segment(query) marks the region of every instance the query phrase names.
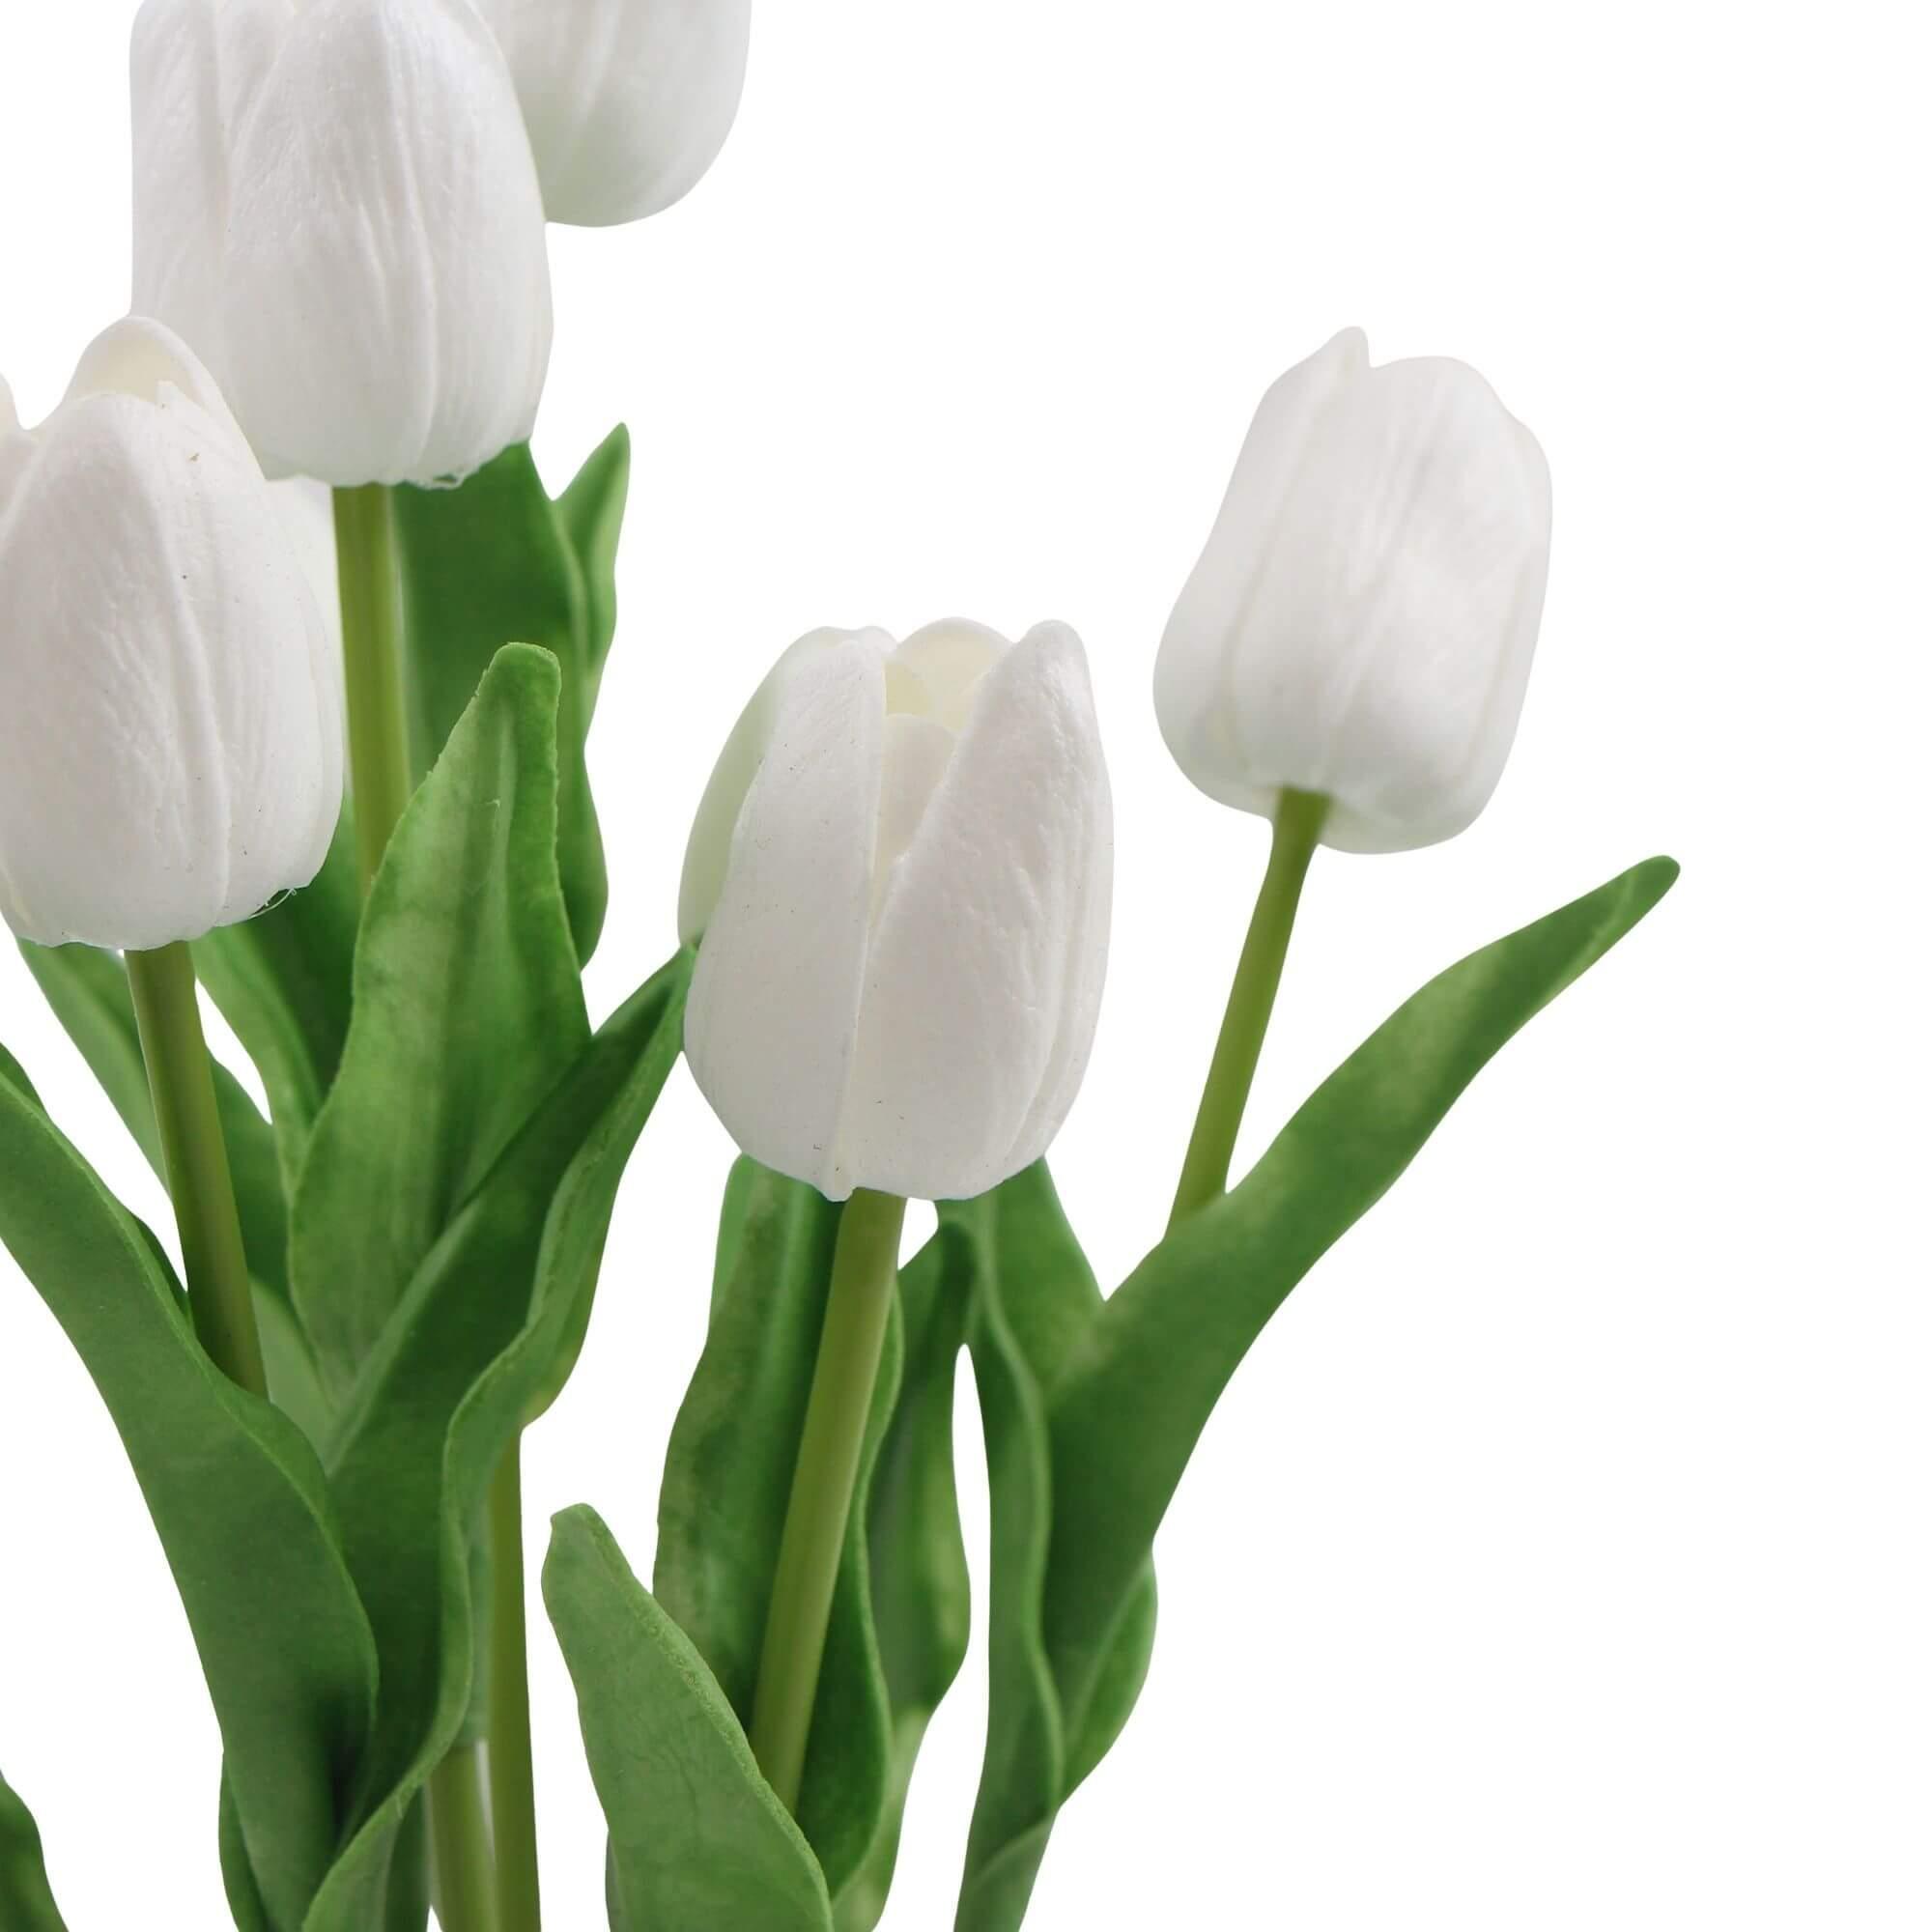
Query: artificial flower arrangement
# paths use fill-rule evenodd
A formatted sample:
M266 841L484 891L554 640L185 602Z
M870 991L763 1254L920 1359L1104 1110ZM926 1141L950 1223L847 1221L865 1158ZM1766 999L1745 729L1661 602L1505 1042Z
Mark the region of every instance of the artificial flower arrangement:
M134 33L135 311L94 343L50 421L23 431L0 386L0 904L47 999L171 1192L183 1269L100 1182L0 1050L0 1236L72 1340L123 1436L187 1609L226 1753L214 1842L242 1932L530 1932L539 1922L519 1452L585 1346L603 1242L622 1173L679 1054L744 1151L724 1190L708 1339L670 1438L650 1589L587 1506L554 1521L541 1584L611 1832L606 1895L619 1932L861 1932L881 1919L923 1732L963 1660L970 1618L951 1434L958 1355L969 1350L987 1448L991 1533L988 1745L955 1921L967 1932L1019 1927L1057 1815L1127 1723L1155 1638L1154 1537L1219 1391L1295 1282L1392 1182L1489 1057L1656 905L1676 868L1655 859L1447 969L1328 1077L1236 1185L1229 1167L1312 854L1401 851L1462 832L1489 801L1513 737L1539 626L1549 543L1549 481L1538 444L1470 368L1445 360L1373 365L1360 333L1344 332L1268 390L1152 668L1158 720L1181 769L1209 795L1272 821L1273 846L1165 1236L1105 1295L1057 1201L1044 1159L1081 1087L1104 982L1114 851L1108 780L1081 641L1050 621L1014 643L975 624L804 636L756 689L696 811L670 957L595 1029L581 991L607 891L584 748L616 622L614 572L630 454L620 429L553 498L527 454L552 335L544 222L625 222L676 200L719 152L743 85L750 0L146 0ZM0 1784L0 1925L61 1927L26 1806ZM292 506L268 476L330 486L340 621L310 591ZM255 1062L270 1117L205 1049L199 987ZM938 1203L937 1234L900 1266L905 1200Z

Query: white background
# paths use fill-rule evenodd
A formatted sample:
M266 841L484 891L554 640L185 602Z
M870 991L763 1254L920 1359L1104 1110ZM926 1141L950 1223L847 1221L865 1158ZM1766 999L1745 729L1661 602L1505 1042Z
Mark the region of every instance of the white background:
M638 437L621 629L592 754L613 862L612 918L591 978L600 1015L666 955L687 815L720 738L771 656L811 625L1066 617L1091 646L1119 796L1120 875L1113 972L1093 1075L1056 1158L1072 1215L1111 1283L1157 1234L1264 848L1262 828L1195 795L1163 754L1147 692L1153 649L1264 384L1347 322L1366 325L1378 356L1452 353L1479 365L1548 448L1558 526L1544 640L1514 761L1488 815L1455 843L1404 858L1319 860L1243 1151L1256 1151L1318 1077L1432 971L1660 848L1686 876L1649 923L1504 1053L1396 1191L1291 1300L1222 1405L1159 1544L1163 1620L1151 1685L1124 1741L1064 1818L1037 1895L1037 1926L1915 1928L1930 1923L1932 1289L1925 1259L1927 531L1924 54L1901 8L1693 5L1264 5L1261 0L766 0L740 126L721 164L685 205L638 228L554 234L559 337L538 452L556 482L620 414ZM39 1812L75 1929L221 1922L213 1830L218 1749L185 1622L111 1427L53 1321L0 1257L0 1760ZM5 8L0 46L0 358L30 422L53 406L80 345L126 303L125 1ZM711 1209L729 1148L681 1071L648 1131L620 1209L588 1361L529 1447L532 1517L592 1499L647 1573L663 1441L703 1332ZM976 1650L925 1752L890 1926L948 1924L980 1740L984 1660ZM563 1932L599 1924L602 1835L563 1671L534 1612L550 1918ZM71 1131L156 1227L166 1207L10 952L0 959L0 1027ZM973 1406L962 1393L960 1451L976 1562L984 1515Z

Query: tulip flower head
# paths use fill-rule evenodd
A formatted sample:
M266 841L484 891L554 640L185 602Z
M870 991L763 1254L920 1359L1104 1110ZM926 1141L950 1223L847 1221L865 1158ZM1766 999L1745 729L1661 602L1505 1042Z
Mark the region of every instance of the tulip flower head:
M1041 1156L1065 1117L1086 1070L1104 977L1112 885L1112 808L1084 651L1069 628L1044 623L1014 646L978 625L952 620L897 644L880 631L812 633L782 657L727 742L697 815L686 863L679 922L687 942L703 934L686 1018L686 1050L696 1080L739 1144L757 1159L842 1200L856 1188L936 1200L980 1194Z
M1173 612L1156 663L1154 699L1165 740L1188 778L1216 800L1267 815L1284 787L1328 797L1322 842L1364 853L1412 848L1452 837L1476 818L1496 786L1514 737L1540 623L1549 551L1550 483L1541 448L1472 368L1436 357L1370 366L1366 337L1351 328L1279 380L1262 401L1209 540Z
M335 486L460 479L530 433L549 360L552 312L541 192L511 77L492 34L468 0L145 0L133 35L134 305L175 328L214 375L270 475L305 474Z
M0 385L0 916L23 939L133 949L156 948L246 917L320 869L342 806L340 703L323 619L255 458L206 371L168 330L131 319L110 327L86 353L61 408L35 432L21 430Z
M551 220L598 227L629 222L660 212L687 194L716 159L735 119L746 76L752 0L476 0L499 40L517 84Z

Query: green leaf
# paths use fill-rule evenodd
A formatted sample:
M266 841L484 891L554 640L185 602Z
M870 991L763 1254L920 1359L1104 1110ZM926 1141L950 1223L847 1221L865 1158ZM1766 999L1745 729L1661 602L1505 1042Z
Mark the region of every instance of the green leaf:
M569 514L547 497L526 445L512 446L455 490L398 489L394 494L398 555L404 589L413 759L419 775L431 768L498 649L511 641L540 646L556 658L561 673L558 733L558 865L579 957L587 962L601 929L609 895L602 842L588 783L585 744L615 606L611 578L627 464L622 432L592 458ZM580 536L598 566L594 589L574 540Z
M262 1895L230 1781L224 1770L219 1795L217 1844L225 1895L237 1932L275 1932L273 1921Z
M499 652L437 766L408 807L370 894L355 957L354 1015L339 1073L314 1130L294 1203L291 1248L292 1292L327 1386L340 1394L366 1361L424 1259L521 1125L582 1050L589 1034L556 868L556 661L536 647L513 645Z
M213 1064L216 1097L231 1166L271 1397L316 1441L327 1429L327 1405L308 1346L290 1301L287 1275L288 1216L276 1136L238 1081L218 1062ZM22 943L20 951L54 1011L156 1175L166 1179L127 973L118 955L79 945L51 949Z
M581 1506L557 1515L543 1577L544 1598L577 1690L586 1753L611 1833L614 1889L629 1925L708 1932L830 1932L832 1920L826 1883L804 1837L757 1770L741 1723L693 1643L636 1579L610 1533L593 1512Z
M351 820L346 808L324 865L316 879L252 919L212 931L192 947L197 973L261 1075L277 1137L285 1187L292 1192L306 1148L308 1134L333 1081L350 1027L352 963L362 904Z
M989 1741L957 1921L958 1932L1017 1932L1060 1806L1114 1744L1144 1684L1155 1618L1152 1538L1215 1400L1273 1310L1324 1250L1387 1189L1466 1085L1507 1038L1636 923L1671 885L1676 867L1657 860L1450 969L1410 1001L1325 1083L1238 1188L1170 1235L1110 1300L1102 1301L1041 1166L946 1214L975 1245L975 1321L970 1335L987 1438L993 1544Z
M814 1189L740 1159L727 1183L706 1346L673 1427L661 1492L657 1599L691 1638L743 1724L749 1721L769 1600L823 1321L839 1210ZM835 1894L868 1853L885 1810L890 1776L890 1711L870 1615L868 1557L861 1528L868 1473L897 1388L902 1338L896 1313L886 1344L849 1535L838 1577L805 1773L799 1819Z
M384 1920L398 1845L428 1777L461 1733L472 1695L476 1615L470 1548L489 1481L593 1287L623 1169L679 1052L691 956L680 952L610 1020L464 1207L422 1265L351 1396L328 1462L350 1564L365 1594L382 1662L383 1701L367 1771L357 1790L356 1828L311 1912L304 1932L363 1932Z
M69 1335L120 1432L182 1595L222 1734L238 1829L272 1932L294 1932L333 1854L342 1823L338 1801L366 1746L375 1695L376 1661L369 1624L344 1560L317 1456L291 1421L226 1380L196 1344L153 1237L124 1210L47 1119L14 1063L0 1055L0 1236Z
M1157 1620L1157 1590L1151 1561L1131 1595L1080 1716L1079 1726L1068 1739L1065 1784L1069 1797L1104 1758L1118 1740L1146 1684Z
M67 1932L45 1872L38 1828L23 1803L0 1776L0 1926L11 1932Z
M952 1380L968 1305L960 1244L943 1233L901 1270L828 1632L798 1816L836 1901L841 1932L861 1932L877 1922L891 1879L907 1791L923 1732L964 1659L970 1596L952 1480ZM670 1435L660 1501L656 1599L694 1641L741 1721L749 1724L770 1595L824 1318L839 1210L810 1186L739 1159L725 1188L707 1343Z
M869 1560L871 1617L891 1723L885 1804L868 1852L836 1898L838 1932L868 1932L882 1918L894 1875L912 1777L927 1727L964 1661L970 1632L970 1583L958 1514L952 1439L955 1371L971 1302L970 1251L945 1224L901 1272L900 1300L905 1344L900 1391L872 1467L865 1515Z
M1270 1316L1312 1265L1395 1181L1476 1074L1518 1030L1605 953L1654 907L1678 876L1675 863L1661 858L1639 866L1580 899L1462 960L1414 995L1319 1088L1237 1188L1172 1232L1109 1300L1051 1393L1055 1533L1047 1600L1047 1646L1066 1708L1079 1714L1093 1694L1148 1559L1154 1534L1217 1398Z
M694 1641L734 1710L749 1723L770 1590L819 1337L839 1210L815 1190L741 1157L731 1168L723 1208L706 1344L669 1435L660 1496L658 1541L653 1582L657 1599Z
M977 1201L947 1207L944 1217L971 1246L973 1321L969 1332L988 1463L991 1546L988 1726L985 1758L969 1841L957 1924L974 1932L1004 1932L1020 1924L1059 1808L1096 1757L1096 1739L1084 1729L1070 1731L1045 1645L1045 1597L1056 1530L1050 1407L1053 1387L1101 1314L1101 1292L1065 1219L1044 1162ZM1107 1716L1117 1732L1139 1690L1151 1635L1152 1577L1148 1564L1141 1579L1145 1615L1127 1630L1127 1649L1111 1681L1117 1691Z
M631 472L631 443L628 429L619 424L586 461L556 505L564 532L582 573L588 620L587 656L592 705L616 630L617 611L615 574Z

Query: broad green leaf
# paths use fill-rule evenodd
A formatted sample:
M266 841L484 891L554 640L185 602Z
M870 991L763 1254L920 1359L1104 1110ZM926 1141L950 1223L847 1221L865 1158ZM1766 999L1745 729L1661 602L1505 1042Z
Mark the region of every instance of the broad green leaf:
M367 1932L390 1904L392 1864L426 1780L461 1733L472 1696L475 1622L472 1537L492 1473L550 1372L594 1281L623 1169L679 1051L690 954L681 952L610 1020L469 1199L427 1258L346 1404L328 1463L350 1563L365 1594L382 1662L383 1701L367 1772L357 1790L356 1826L307 1920L305 1932Z
M1068 1738L1065 1776L1066 1794L1070 1796L1104 1758L1118 1740L1143 1690L1150 1666L1157 1618L1157 1588L1151 1561L1128 1602L1080 1716L1079 1728Z
M591 710L617 626L616 570L631 471L631 444L628 429L619 424L586 461L556 504L558 516L582 575L588 622L587 658Z
M437 765L406 810L369 896L355 957L354 1015L336 1081L315 1125L293 1207L291 1251L292 1293L327 1386L340 1394L366 1361L421 1264L516 1132L585 1047L589 1032L556 870L556 662L543 650L517 644L499 652Z
M153 1237L118 1204L48 1120L14 1064L0 1055L0 1236L69 1335L119 1430L180 1589L219 1723L239 1833L272 1932L293 1932L332 1858L343 1822L338 1802L367 1746L375 1696L376 1660L369 1622L350 1577L316 1454L290 1420L228 1381L198 1348Z
M832 1932L827 1884L803 1835L758 1771L740 1721L690 1638L639 1583L603 1522L586 1507L558 1514L543 1577L544 1598L577 1690L587 1758L611 1833L613 1889L629 1926L713 1932Z
M292 1190L305 1151L308 1134L333 1081L349 1031L352 966L361 906L352 824L346 808L324 865L315 880L247 921L217 929L193 944L197 974L260 1072L277 1137L285 1187Z
M0 1776L0 1925L7 1932L67 1932L45 1872L39 1832L24 1804Z
M957 1506L952 1440L955 1371L972 1299L971 1253L952 1228L945 1225L901 1272L900 1300L905 1341L899 1395L873 1464L866 1514L872 1621L892 1721L885 1811L863 1864L846 1881L835 1903L839 1932L870 1932L884 1913L896 1861L906 1804L919 1752L930 1720L960 1669L970 1637L970 1583Z
M749 1722L770 1593L824 1315L839 1210L811 1188L740 1159L727 1185L706 1346L674 1425L661 1491L657 1599L695 1643L742 1722ZM898 1388L902 1323L895 1313L887 1340L849 1534L838 1578L805 1771L799 1819L835 1895L867 1857L884 1817L891 1778L891 1717L870 1610L869 1560L862 1529L870 1467Z
M287 1277L288 1217L276 1137L247 1094L217 1061L213 1066L217 1101L230 1161L272 1400L318 1441L327 1427L327 1406L311 1354L290 1301ZM118 955L79 945L49 949L22 943L20 951L54 1011L156 1173L166 1178L126 969Z
M731 1705L748 1724L761 1647L765 1615L815 1356L839 1211L814 1189L740 1157L731 1168L723 1208L707 1340L669 1435L660 1494L658 1541L653 1581L657 1600L694 1640Z
M1100 1315L1103 1297L1064 1214L1043 1162L979 1200L942 1210L972 1250L972 1351L988 1463L991 1548L987 1749L969 1841L957 1923L973 1932L1004 1932L1020 1924L1058 1810L1098 1753L1091 1734L1070 1730L1044 1642L1045 1593L1056 1530L1050 1411L1052 1389ZM1108 1715L1117 1731L1139 1690L1151 1631L1152 1580L1149 1565L1140 1583L1147 1612L1128 1634L1142 1654L1126 1654L1111 1681L1119 1689Z
M431 768L499 647L514 642L542 646L555 657L561 672L558 728L558 864L572 929L582 959L588 960L601 929L609 895L601 837L589 790L584 751L604 651L597 633L607 619L614 626L614 595L602 551L607 542L613 564L623 474L605 447L591 461L583 495L569 519L545 492L527 446L512 446L455 490L397 489L394 497L399 564L404 587L413 757L419 775ZM595 605L572 533L580 522L603 571Z
M1475 1073L1514 1032L1636 923L1675 879L1675 866L1657 860L1450 969L1406 1005L1317 1093L1239 1188L1168 1236L1112 1299L1102 1302L1041 1167L1023 1174L980 1201L946 1210L975 1243L975 1321L971 1338L988 1445L993 1542L991 1699L987 1754L957 1920L958 1932L1017 1932L1059 1808L1114 1744L1140 1691L1151 1650L1156 1603L1150 1557L1154 1532L1215 1400L1268 1317L1310 1265L1391 1184ZM1040 1521L1048 1523L1043 1591L1038 1564Z
M1055 1535L1046 1606L1048 1649L1066 1710L1083 1713L1130 1605L1160 1521L1217 1398L1270 1316L1311 1266L1392 1185L1476 1074L1518 1030L1605 953L1654 907L1678 876L1675 863L1661 858L1639 866L1575 902L1463 959L1414 995L1321 1086L1237 1188L1169 1234L1109 1300L1051 1392Z
M219 1795L217 1844L225 1895L237 1932L274 1932L274 1923L263 1898L242 1825L231 1784L224 1769Z

